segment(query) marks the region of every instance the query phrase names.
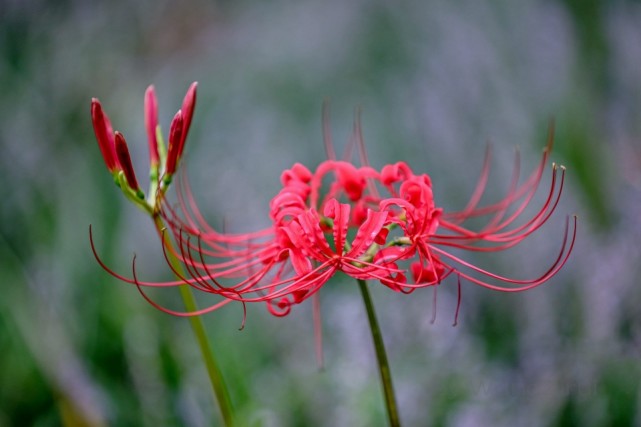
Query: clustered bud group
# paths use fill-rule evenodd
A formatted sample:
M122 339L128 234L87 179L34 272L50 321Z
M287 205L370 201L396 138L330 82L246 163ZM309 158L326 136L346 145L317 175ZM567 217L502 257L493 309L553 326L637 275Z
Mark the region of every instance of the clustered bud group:
M106 167L113 176L116 183L121 188L125 195L141 207L151 212L155 212L159 205L159 201L171 182L183 153L185 142L195 107L197 82L193 82L189 88L183 102L182 107L176 114L171 122L168 145L166 149L164 144L161 129L158 123L158 108L157 99L153 85L147 88L144 98L144 108L145 126L148 139L150 164L150 186L148 200L145 199L145 194L139 185L132 163L127 143L122 133L113 130L111 123L99 100L93 97L91 104L91 114L95 135Z

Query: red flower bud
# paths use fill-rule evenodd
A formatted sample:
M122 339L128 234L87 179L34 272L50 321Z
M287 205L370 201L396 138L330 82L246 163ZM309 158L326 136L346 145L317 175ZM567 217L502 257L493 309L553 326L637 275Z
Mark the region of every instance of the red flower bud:
M141 191L136 178L132 164L127 144L123 135L119 132L115 132L115 150L117 157L125 176L127 183L131 189L141 194Z
M145 125L147 133L149 146L150 163L152 168L157 168L159 161L158 145L156 131L158 124L158 106L154 86L150 85L145 92L144 105L144 111Z
M178 160L182 155L187 135L189 130L193 115L195 107L196 101L196 96L197 82L193 82L190 86L186 94L181 108L183 116L183 123L181 136L177 156Z
M113 131L108 117L103 111L100 103L97 98L93 98L91 105L91 114L95 135L107 169L112 173L120 168L118 162L115 151Z
M180 109L173 118L170 129L169 141L169 145L167 157L167 161L165 171L166 176L171 176L176 170L177 164L179 159L182 137L184 133L184 123L183 114Z

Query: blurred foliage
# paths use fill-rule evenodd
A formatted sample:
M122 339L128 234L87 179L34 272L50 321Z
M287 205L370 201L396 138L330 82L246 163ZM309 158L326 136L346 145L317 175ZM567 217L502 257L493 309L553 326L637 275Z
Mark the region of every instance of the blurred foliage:
M0 426L217 425L219 418L188 323L153 310L132 287L118 282L100 270L89 249L87 227L93 223L99 254L118 272L130 273L135 252L141 273L160 280L170 277L151 224L134 208L124 203L103 167L88 117L90 97L100 97L115 126L127 135L137 171L146 170L141 96L149 82L157 85L164 131L189 82L200 80L199 99L186 160L197 196L212 223L247 229L264 222L263 208L277 189L279 171L297 161L313 165L323 158L319 108L325 97L331 98L334 139L340 151L350 132L353 108L363 106L363 128L373 165L402 159L431 174L441 204L460 208L474 187L487 139L492 139L496 157L491 177L499 192L508 176L512 146L520 145L524 172L536 164L550 115L557 120L557 140L552 158L568 166L564 199L549 227L526 243L527 249L494 261L491 268L518 277L544 269L544 259L557 249L558 227L565 212L580 214L578 246L564 272L547 285L522 295L500 295L465 285L460 325L451 329L457 289L448 282L439 293L437 322L431 324L431 292L400 296L380 288L374 295L390 354L403 419L408 425L631 426L641 423L638 359L641 355L641 293L638 287L641 227L641 103L637 68L641 70L641 6L638 2L558 1L499 2L492 4L406 1L403 8L386 1L275 2L143 1L3 1L0 5L0 344ZM243 309L229 306L204 318L222 365L242 426L385 425L383 406L364 314L354 285L338 277L321 293L326 367L320 372L316 366L310 307L298 307L285 319L272 318L263 307L248 307L247 327L239 332ZM176 294L153 293L164 305L180 307Z

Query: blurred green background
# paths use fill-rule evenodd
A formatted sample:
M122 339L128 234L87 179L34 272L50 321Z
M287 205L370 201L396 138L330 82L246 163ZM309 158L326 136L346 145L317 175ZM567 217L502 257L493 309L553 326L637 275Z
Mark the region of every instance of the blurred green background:
M321 101L331 98L333 137L340 149L349 136L354 107L362 106L365 139L373 166L404 160L433 178L437 203L451 210L463 208L475 185L488 139L495 147L490 196L505 190L515 145L521 149L525 173L538 164L550 117L557 121L557 139L552 159L568 167L567 183L557 214L518 250L484 259L466 258L509 276L530 277L544 272L559 246L565 214L579 215L578 245L564 271L544 286L523 294L500 294L465 284L459 326L451 327L456 303L456 282L450 279L441 286L434 325L431 290L400 296L381 286L374 287L374 296L387 345L403 422L409 426L629 426L641 424L641 282L641 3L637 1L446 1L184 1L0 0L0 426L114 425L123 426L211 426L220 420L188 322L156 311L133 288L106 275L91 256L87 226L93 225L99 251L115 270L128 274L134 252L140 274L149 279L170 280L151 221L121 196L105 169L90 125L90 97L99 97L117 129L126 134L139 177L148 169L142 110L144 88L155 83L165 132L190 82L201 82L185 160L197 198L210 221L240 232L268 225L267 205L279 187L279 172L298 161L313 167L324 158L320 121ZM321 293L326 368L320 372L316 364L310 303L298 307L286 318L273 318L262 305L248 306L247 325L241 332L242 306L232 304L204 318L243 423L259 426L383 426L386 420L365 313L354 282L336 276ZM164 304L180 308L178 293L154 293Z

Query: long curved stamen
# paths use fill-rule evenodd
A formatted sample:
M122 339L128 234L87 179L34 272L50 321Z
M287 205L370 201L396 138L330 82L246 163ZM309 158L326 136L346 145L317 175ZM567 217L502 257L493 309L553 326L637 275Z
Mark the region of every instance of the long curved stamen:
M167 308L160 305L154 301L148 296L144 290L142 285L138 282L136 273L135 264L135 256L134 256L132 269L133 279L133 283L136 284L138 290L145 300L154 307L159 310L172 315L179 317L187 317L198 316L212 312L233 301L231 299L223 300L216 304L199 310L188 312L184 312L172 310Z
M330 125L329 106L329 99L324 99L322 107L322 131L323 143L326 153L327 159L332 160L336 160L336 156L334 146L333 147L332 134Z
M475 266L437 247L432 247L432 250L471 270L493 279L507 283L524 286L513 288L507 288L494 285L481 280L459 270L456 273L472 282L489 289L498 290L508 292L518 292L533 288L543 283L556 274L567 261L572 250L576 239L576 217L574 217L571 237L568 246L568 240L570 232L569 227L569 217L566 221L566 227L562 244L556 259L545 273L536 279L526 280L521 280L513 279L493 273Z

